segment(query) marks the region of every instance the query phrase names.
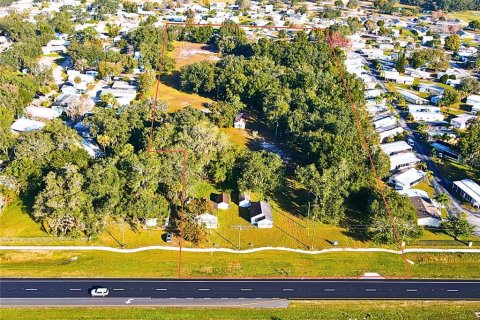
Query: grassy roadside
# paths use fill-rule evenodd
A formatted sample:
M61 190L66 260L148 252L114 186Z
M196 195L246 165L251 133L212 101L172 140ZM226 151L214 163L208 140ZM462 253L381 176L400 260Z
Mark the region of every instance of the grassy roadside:
M249 254L207 253L192 253L184 252L182 256L182 271L184 277L280 277L285 276L308 277L358 277L367 272L375 272L387 277L406 277L406 269L401 255L385 253L361 252L339 252L316 255L309 255L284 252L268 251ZM82 251L66 252L38 251L34 252L2 251L0 255L0 277L152 277L178 277L178 252L152 251L128 254L120 253ZM410 266L413 276L420 278L443 278L470 279L479 277L478 268L480 261L480 254L408 254L408 258L416 264Z
M204 320L209 319L242 319L294 320L299 319L305 320L312 319L456 319L460 320L467 319L477 319L474 313L480 311L479 302L435 301L295 301L290 303L290 307L283 309L189 309L167 308L59 308L50 308L0 309L0 318L5 319L28 319L32 320L63 319L171 319L179 320L188 319Z

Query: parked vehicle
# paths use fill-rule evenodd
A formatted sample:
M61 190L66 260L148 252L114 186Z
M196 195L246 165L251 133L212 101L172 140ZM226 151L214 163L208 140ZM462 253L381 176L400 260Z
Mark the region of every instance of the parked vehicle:
M172 233L167 233L166 236L166 241L165 239L166 243L171 243L172 239Z
M407 140L407 144L413 147L414 145L414 139L412 138L408 138Z

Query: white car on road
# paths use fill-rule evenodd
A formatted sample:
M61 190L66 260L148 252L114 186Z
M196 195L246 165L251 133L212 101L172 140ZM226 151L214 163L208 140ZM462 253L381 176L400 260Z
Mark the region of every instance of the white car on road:
M93 288L90 293L92 297L103 297L108 296L109 292L110 291L106 288Z

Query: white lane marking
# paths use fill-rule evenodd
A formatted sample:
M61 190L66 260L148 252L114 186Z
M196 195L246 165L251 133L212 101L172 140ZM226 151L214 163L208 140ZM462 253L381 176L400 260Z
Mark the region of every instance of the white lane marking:
M225 300L230 298L223 297L219 299Z
M419 290L415 289L408 289L405 291L410 292L416 292Z
M208 291L211 289L207 288L200 288L197 290L202 291Z
M113 291L123 291L126 289L122 288L114 288Z
M29 291L36 291L39 289L35 288L27 288L24 290Z
M208 297L203 298L209 300L207 299L212 299Z
M258 298L258 297L254 299L259 300L264 299L262 298Z
M163 288L157 288L154 290L159 291L166 291L169 289Z
M125 304L129 304L135 300L132 298L131 298L129 299L126 301L125 300Z
M376 289L365 289L365 291L370 292L375 292L378 290Z
M282 291L294 291L294 289L290 288L286 288L282 289Z
M248 288L242 288L241 291L251 291L254 289Z
M68 290L73 291L80 291L83 289L77 288L71 288Z
M448 292L457 292L460 290L456 289L447 289Z
M190 299L188 300L193 299L195 299L193 297L189 297L185 299Z
M331 292L335 291L337 289L330 289L326 288L325 290L324 288L324 291Z

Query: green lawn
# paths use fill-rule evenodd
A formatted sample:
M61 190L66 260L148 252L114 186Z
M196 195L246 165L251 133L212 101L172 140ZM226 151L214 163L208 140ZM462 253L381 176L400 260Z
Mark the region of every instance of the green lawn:
M17 201L9 206L2 212L0 212L0 237L43 237L47 235L41 230L41 226L33 221L23 208L21 202Z
M451 16L462 20L468 23L469 22L473 20L480 20L480 12L478 11L458 11L460 12L455 12L450 15Z
M361 252L338 252L313 255L274 251L246 254L218 253L196 253L182 252L182 274L186 277L270 277L293 276L304 277L308 276L329 277L358 277L367 272L374 272L391 277L403 277L407 275L402 255L383 253ZM56 252L39 250L34 252L6 251L0 252L0 277L141 277L178 277L178 252L158 251L150 251L130 254L90 251ZM416 264L410 266L413 276L420 278L478 278L479 254L408 254L408 258Z
M204 247L224 247L234 249L247 249L253 247L273 246L306 249L310 247L317 249L332 248L334 240L339 242L338 247L374 247L396 248L395 246L373 244L353 237L347 228L311 222L311 220L301 217L302 214L306 215L307 207L302 205L289 203L288 211L276 201L270 200L274 218L274 227L270 229L259 229L254 227L249 223L247 210L239 207L233 200L228 210L220 210L213 212L219 219L219 228L215 230L209 230L209 235L206 242L199 246ZM167 245L178 246L180 240L175 234L171 244L164 243L162 236L167 232L160 227L148 229L139 224L134 230L128 223L123 223L112 219L108 221L106 231L95 240L60 238L50 235L41 230L40 224L34 222L22 207L19 201L6 209L0 216L0 245L100 245L120 248L123 242L130 248L157 245ZM221 191L208 183L200 183L193 188L197 198L208 198L210 194ZM433 189L425 181L414 187L427 191L433 197ZM184 242L184 246L193 247L188 242ZM252 200L260 200L260 198L253 196ZM231 198L235 201L235 194ZM455 246L464 246L459 243Z
M268 309L256 308L248 309L226 308L222 309L154 308L139 307L135 308L34 308L0 309L0 318L5 319L55 320L70 319L96 319L100 320L113 319L131 320L136 319L146 319L181 320L192 319L203 320L222 319L239 320L250 319L283 320L346 319L423 319L427 320L434 319L476 319L475 312L479 311L478 302L437 301L294 301L285 309Z
M422 190L426 192L430 196L428 197L432 198L435 196L435 192L433 187L432 187L428 181L424 180L413 187L413 188Z
M480 170L471 167L460 163L455 161L453 161L446 159L435 159L435 163L437 167L441 172L443 177L445 177L452 181L460 180L468 178L475 180L480 184Z

